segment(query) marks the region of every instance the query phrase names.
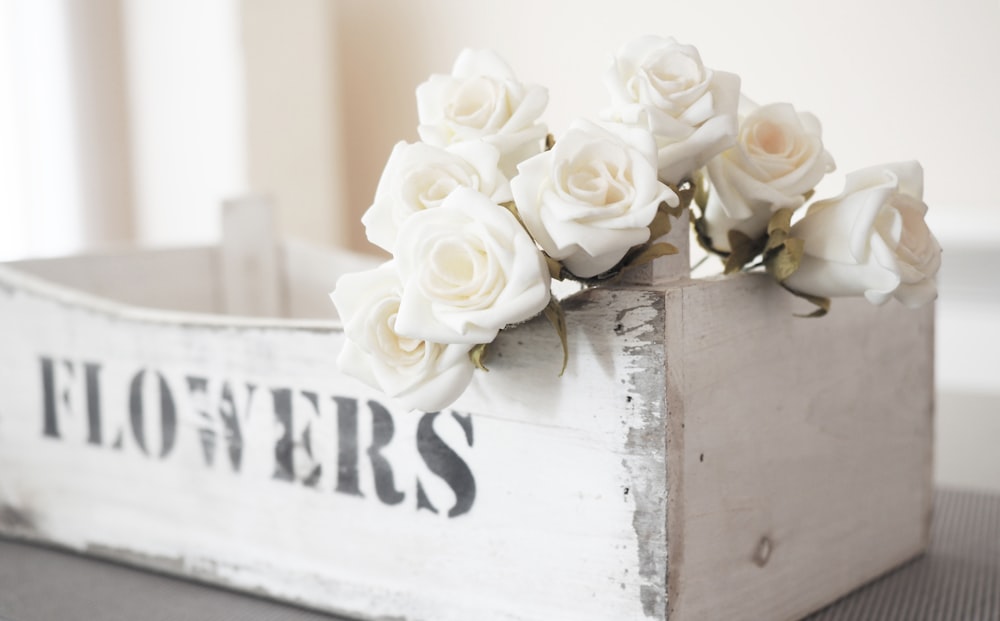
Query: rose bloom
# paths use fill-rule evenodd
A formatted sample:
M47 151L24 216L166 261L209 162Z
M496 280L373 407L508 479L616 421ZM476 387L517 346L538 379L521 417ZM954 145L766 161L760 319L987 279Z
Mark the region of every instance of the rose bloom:
M649 226L663 200L675 207L679 202L677 195L657 179L657 160L655 141L649 131L620 125L603 127L579 119L550 150L519 164L519 173L512 181L512 190L519 213L529 232L548 255L564 264L571 273L579 277L592 277L613 268L632 247L649 241Z
M338 358L338 367L344 372L398 400L405 407L427 411L437 411L453 403L471 382L474 367L469 357L470 345L442 344L401 336L395 329L402 291L396 266L390 261L373 270L342 275L331 297L343 322L346 342Z
M396 323L397 332L408 337L436 342L472 344L491 342L504 326L524 321L541 312L550 300L550 276L544 259L531 238L512 214L480 193L461 187L451 193L440 207L420 212L411 217L397 239L395 259L404 288Z
M882 304L893 296L909 307L916 307L936 299L936 275L940 265L941 248L924 219L928 207L922 200L923 173L918 162L903 162L864 169L848 175L843 193L838 197L813 204L805 216L791 228L791 236L804 239L804 253L799 268L783 284L796 291L822 297L853 296L863 295L873 304Z
M604 119L645 128L655 134L657 143L659 177L662 182L676 185L702 167L709 159L733 145L737 132L737 113L741 79L735 74L710 69L704 66L696 47L677 43L673 38L645 36L624 45L619 51L607 73L605 81L612 95L612 105L604 114Z
M728 230L736 229L754 240L764 235L771 215L781 208L796 209L804 204L807 195L824 176L835 169L834 160L822 145L820 122L809 112L798 112L788 103L776 103L758 107L744 98L738 144L712 160L706 166L711 189L704 216L706 231L715 249L729 252Z
M507 178L498 170L499 152L492 145L481 142L456 143L445 148L436 147L422 143L410 144L401 141L394 148L385 167L376 190L373 203L362 217L368 240L392 253L400 229L411 215L419 211L439 206L455 188L464 187L479 191L498 204L512 199Z
M542 87L520 83L504 60L493 51L464 49L457 58L451 75L433 75L416 90L419 123L418 130L421 139L429 144L440 146L471 140L484 140L499 149L501 170L509 177L513 176L519 162L541 151L548 128L537 120L548 104L548 90Z

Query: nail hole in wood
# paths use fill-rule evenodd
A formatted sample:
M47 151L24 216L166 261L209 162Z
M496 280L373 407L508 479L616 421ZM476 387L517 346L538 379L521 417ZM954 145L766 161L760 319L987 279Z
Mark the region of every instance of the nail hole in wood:
M768 536L763 536L758 543L753 556L753 562L759 567L764 567L767 563L770 557L773 548L773 544Z

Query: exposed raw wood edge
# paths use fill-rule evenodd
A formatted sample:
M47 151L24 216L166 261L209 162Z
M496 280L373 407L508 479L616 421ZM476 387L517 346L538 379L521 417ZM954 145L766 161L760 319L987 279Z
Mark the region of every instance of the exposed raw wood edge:
M22 291L28 294L50 299L57 304L81 308L86 311L108 317L150 324L174 324L184 326L199 326L233 328L296 329L329 332L342 330L339 321L295 320L267 317L248 317L154 309L121 303L67 286L49 282L44 279L0 263L0 289L14 293Z
M220 247L219 282L222 295L222 309L225 313L249 316L285 317L285 294L278 259L278 243L275 231L273 200L264 196L249 196L225 201L223 208L223 233Z
M166 249L122 249L62 257L24 260L7 264L48 281L128 304L189 312L210 313L219 311L218 285L215 279L218 249L209 245Z
M666 552L667 565L666 590L666 619L675 619L674 610L678 601L681 572L684 566L683 552L684 522L682 508L684 493L682 470L678 465L680 461L676 456L684 456L684 402L681 388L684 384L684 364L671 359L670 352L671 341L682 338L683 332L683 289L673 288L666 291L664 309L664 349L666 384L665 393L666 418L665 423L667 505L666 534L667 541Z

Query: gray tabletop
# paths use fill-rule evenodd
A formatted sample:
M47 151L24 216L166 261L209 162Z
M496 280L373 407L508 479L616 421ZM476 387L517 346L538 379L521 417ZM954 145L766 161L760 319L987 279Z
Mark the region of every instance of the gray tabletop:
M0 618L4 621L156 621L165 620L204 621L334 621L338 618L191 582L58 551L0 539ZM936 494L932 540L929 553L810 617L809 621L859 620L898 621L1000 621L1000 496L943 489Z

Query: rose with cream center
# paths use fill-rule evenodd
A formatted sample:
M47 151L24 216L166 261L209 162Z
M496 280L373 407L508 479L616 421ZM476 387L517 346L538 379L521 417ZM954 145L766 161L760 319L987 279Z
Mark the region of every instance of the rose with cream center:
M521 84L506 63L493 51L464 49L456 60L451 75L434 75L417 88L418 132L424 142L438 146L473 140L482 140L496 147L500 153L500 169L509 177L513 175L519 162L541 151L547 131L546 126L538 121L548 102L548 90L539 86Z
M738 144L707 163L707 172L711 187L703 219L704 230L716 250L727 252L731 250L728 233L734 229L755 240L765 235L771 215L781 208L795 209L804 204L807 195L827 173L835 169L834 160L823 147L820 122L809 112L798 112L789 104L781 102L758 107L744 98Z
M550 277L544 259L531 238L512 214L478 192L460 187L450 194L439 208L419 212L411 217L397 239L395 259L404 288L395 326L400 334L433 342L474 344L491 342L504 326L524 321L541 312L550 300Z
M649 240L649 226L663 201L675 207L679 202L677 195L657 179L656 145L652 135L646 130L619 125L599 126L586 120L577 120L552 149L522 163L511 187L519 213L527 229L546 253L563 264L573 275L585 278L595 276L614 268L631 248Z
M469 357L470 345L437 343L403 336L397 332L396 325L403 287L395 263L391 261L373 270L346 274L339 279L331 297L343 322L346 341L338 359L338 366L342 371L395 398L407 408L434 411L448 406L462 394L471 381L474 367Z
M389 252L393 250L398 232L410 216L419 211L440 206L450 193L460 187L470 188L486 195L495 203L511 201L509 183L499 169L499 152L492 145L482 142L462 142L442 148L422 143L408 144L400 141L394 148L384 169L377 187L373 203L362 217L368 239Z
M791 228L790 236L804 240L804 253L797 270L783 283L794 291L822 297L853 296L863 295L873 304L882 304L893 296L909 307L917 307L936 298L936 275L940 265L941 248L925 222L927 206L922 200L923 172L918 162L903 162L864 169L848 175L843 193L839 197L814 203L804 217Z
M663 182L676 185L700 168L712 157L728 148L734 143L737 133L737 112L741 79L735 74L713 70L704 66L696 47L680 44L672 38L645 36L628 43L620 49L606 75L605 81L612 96L612 105L604 114L604 119L647 129L656 136L659 177Z

